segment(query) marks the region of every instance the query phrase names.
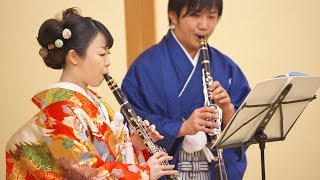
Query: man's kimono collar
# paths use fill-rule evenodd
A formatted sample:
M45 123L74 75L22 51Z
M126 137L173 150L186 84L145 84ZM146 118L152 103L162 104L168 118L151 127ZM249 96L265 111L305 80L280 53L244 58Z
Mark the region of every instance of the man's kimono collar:
M181 47L179 43L174 37L171 31L168 31L168 32L164 39L166 43L165 43L167 48L169 57L168 60L173 65L174 71L175 73L176 71L176 76L179 74L183 76L184 82L177 80L176 84L177 82L179 85L178 95L176 96L179 96L180 92L187 81L190 75L193 71L195 67L189 58L186 53Z

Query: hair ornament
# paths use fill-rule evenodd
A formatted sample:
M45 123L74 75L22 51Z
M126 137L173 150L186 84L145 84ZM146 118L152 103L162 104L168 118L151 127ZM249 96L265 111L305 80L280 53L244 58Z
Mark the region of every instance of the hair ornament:
M60 48L62 47L64 43L63 42L61 39L57 39L57 41L56 39L54 45L55 43L55 47Z
M50 50L55 48L55 45L53 44L49 44L48 47L49 51Z
M175 28L175 24L171 23L170 22L169 29L172 30Z
M46 48L42 47L39 51L39 54L42 58L46 58L48 55L48 50Z
M69 39L70 38L72 34L70 30L71 29L66 28L62 31L62 35L64 39Z
M48 55L48 50L51 50L55 48L59 48L63 47L64 43L61 39L56 39L54 43L55 44L48 44L47 48L43 47L39 50L39 54L42 58L46 58ZM62 35L63 39L70 39L72 34L70 30L71 29L66 28L62 31Z

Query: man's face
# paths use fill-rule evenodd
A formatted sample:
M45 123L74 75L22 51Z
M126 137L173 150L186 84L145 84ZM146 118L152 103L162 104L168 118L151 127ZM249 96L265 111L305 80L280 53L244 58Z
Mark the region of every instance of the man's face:
M181 10L181 14L178 18L175 12L169 12L169 17L171 21L175 26L174 30L173 30L177 38L183 46L189 53L192 56L198 51L199 47L199 41L198 37L200 36L204 36L206 40L210 37L214 30L218 22L218 12L215 7L209 11L205 11L194 14L189 14L185 17L184 15L186 11L186 7L185 7Z

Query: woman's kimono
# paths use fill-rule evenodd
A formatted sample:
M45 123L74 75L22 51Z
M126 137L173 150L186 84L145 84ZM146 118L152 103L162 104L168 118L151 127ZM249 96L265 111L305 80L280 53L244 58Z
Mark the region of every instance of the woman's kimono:
M91 91L86 92L78 86L71 83L61 82L52 85L48 88L34 96L32 100L40 109L40 112L37 114L12 136L9 140L6 147L6 173L7 179L111 179L149 179L149 169L146 164L138 164L136 156L134 154L126 126L122 123L123 117L118 118L114 118L114 114L110 108L105 104Z
M201 63L200 60L194 67L187 56L170 31L163 38L160 43L153 46L140 55L131 66L126 75L122 83L122 91L126 94L129 101L135 109L137 113L144 119L148 119L151 123L156 125L158 131L164 136L163 140L157 141L158 144L166 149L169 154L175 156L171 163L178 167L179 151L184 137L177 138L184 119L189 118L192 112L196 109L204 106L204 99ZM241 104L250 91L250 88L246 79L240 68L228 57L209 45L210 66L212 76L214 81L219 81L220 83L228 93L236 110ZM227 173L230 179L234 180L242 178L247 165L244 148L232 148L225 149L223 154ZM215 176L214 165L212 162L210 166L212 180Z

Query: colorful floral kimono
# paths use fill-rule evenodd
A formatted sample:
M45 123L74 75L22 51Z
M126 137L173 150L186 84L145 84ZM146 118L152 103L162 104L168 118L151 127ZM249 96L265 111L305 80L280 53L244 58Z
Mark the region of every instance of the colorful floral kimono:
M34 96L32 100L40 109L40 112L37 114L12 136L7 143L6 152L6 172L7 179L116 179L149 179L149 169L146 164L138 164L137 158L134 154L128 133L128 128L122 123L123 117L116 118L110 108L105 104L91 91L86 92L78 86L71 83L61 82L52 85L48 88Z

